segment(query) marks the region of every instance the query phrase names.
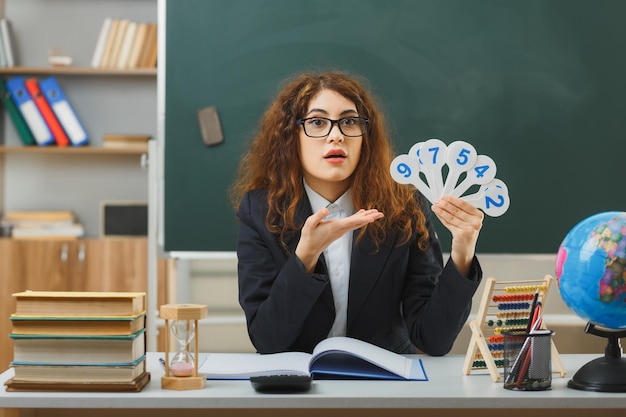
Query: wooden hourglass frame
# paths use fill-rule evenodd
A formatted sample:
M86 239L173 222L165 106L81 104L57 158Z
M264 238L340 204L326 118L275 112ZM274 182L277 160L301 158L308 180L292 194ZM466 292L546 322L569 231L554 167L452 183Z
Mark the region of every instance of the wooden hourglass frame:
M198 375L198 320L208 316L208 308L206 305L188 304L168 304L160 307L160 317L165 320L165 374L161 380L161 389L181 390L203 389L206 385L206 377ZM169 354L170 346L170 321L186 321L186 331L188 335L193 329L193 352L189 352L189 343L188 339L185 348L191 355L193 359L193 371L191 375L185 376L177 376L172 372Z

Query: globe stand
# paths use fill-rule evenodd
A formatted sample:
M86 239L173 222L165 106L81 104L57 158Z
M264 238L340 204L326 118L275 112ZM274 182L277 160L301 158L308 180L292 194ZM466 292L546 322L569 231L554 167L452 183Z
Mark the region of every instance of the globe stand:
M604 357L595 359L589 362L579 369L567 384L569 388L588 391L607 392L626 392L626 359L621 357L622 353L620 338L626 337L626 330L618 331L610 331L597 329L590 321L585 328L585 333L590 333L608 339Z

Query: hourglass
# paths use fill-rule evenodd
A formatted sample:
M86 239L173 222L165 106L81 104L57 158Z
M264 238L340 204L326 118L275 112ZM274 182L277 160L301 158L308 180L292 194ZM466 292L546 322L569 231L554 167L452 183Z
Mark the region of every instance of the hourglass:
M198 351L198 337L197 332L198 320L208 316L207 306L194 304L168 304L160 307L160 317L165 320L165 374L160 381L162 389L183 390L200 389L205 387L205 376L198 376L198 365L196 360ZM176 345L176 353L170 358L170 333ZM190 345L193 340L193 352L190 351Z

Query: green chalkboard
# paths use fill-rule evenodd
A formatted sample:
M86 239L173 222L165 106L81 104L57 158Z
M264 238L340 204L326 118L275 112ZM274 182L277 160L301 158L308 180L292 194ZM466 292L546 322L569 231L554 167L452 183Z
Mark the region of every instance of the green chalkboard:
M626 1L616 0L330 0L326 1L272 0L169 0L165 8L165 95L163 231L165 251L234 251L237 225L226 196L238 159L250 140L259 118L287 75L305 70L348 70L368 78L390 121L397 154L406 153L414 143L436 137L446 142L465 140L496 161L499 178L507 184L512 205L502 217L485 219L477 251L484 253L555 253L563 237L577 222L599 211L626 210L626 193L623 186L626 153ZM224 143L209 148L203 144L196 111L211 105L218 109L224 136ZM449 248L448 233L438 228L445 249Z

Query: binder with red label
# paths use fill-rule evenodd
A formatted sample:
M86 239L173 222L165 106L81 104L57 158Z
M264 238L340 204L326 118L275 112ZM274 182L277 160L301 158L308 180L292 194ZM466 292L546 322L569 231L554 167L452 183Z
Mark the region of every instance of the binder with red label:
M40 112L53 135L58 146L68 146L71 142L45 97L42 93L36 78L30 78L25 81L26 88L31 95Z

